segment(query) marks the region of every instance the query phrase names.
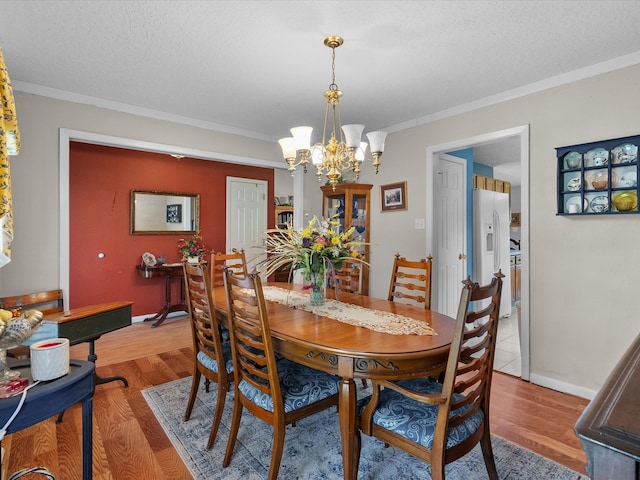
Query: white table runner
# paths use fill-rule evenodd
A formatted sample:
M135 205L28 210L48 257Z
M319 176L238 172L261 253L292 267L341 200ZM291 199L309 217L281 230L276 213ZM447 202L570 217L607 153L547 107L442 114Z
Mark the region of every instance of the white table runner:
M438 335L427 322L388 312L370 309L327 298L323 306L310 306L308 293L271 286L263 286L263 292L266 300L286 305L293 308L298 308L319 315L343 322L351 325L364 327L374 331L397 335Z

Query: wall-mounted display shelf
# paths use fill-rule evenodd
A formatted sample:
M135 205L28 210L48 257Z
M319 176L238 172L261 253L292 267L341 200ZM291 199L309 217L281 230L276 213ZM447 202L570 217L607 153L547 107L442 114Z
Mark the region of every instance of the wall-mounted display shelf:
M576 216L614 214L638 214L638 147L640 143L640 135L556 148L557 156L557 215L569 215Z

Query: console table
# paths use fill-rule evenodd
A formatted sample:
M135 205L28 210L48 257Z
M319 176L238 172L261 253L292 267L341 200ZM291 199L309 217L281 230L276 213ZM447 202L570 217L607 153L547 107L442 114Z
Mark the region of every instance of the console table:
M152 267L143 265L136 266L137 273L144 278L165 278L165 303L155 316L147 318L143 321L155 321L150 328L155 328L163 323L169 313L179 311L187 312L187 309L184 292L184 285L182 280L183 274L183 268L181 263L176 263L172 264L167 264ZM171 293L171 280L174 278L180 278L180 299L178 304L172 304Z
M92 480L92 398L94 391L93 375L95 370L95 364L88 361L70 360L69 374L54 380L40 383L29 390L21 410L7 429L7 434L14 433L61 413L78 402L82 402L82 446L83 480ZM20 394L6 399L0 399L0 426L4 425L14 412L20 400ZM11 370L18 370L23 377L31 378L29 361L22 360L10 363Z
M596 396L585 409L575 426L575 430L587 455L587 473L592 480L640 480L640 334L618 363Z
M51 314L43 317L43 328L49 328L53 326L52 336L68 338L71 345L83 342L89 342L89 353L88 360L95 364L97 357L95 350L95 342L102 335L130 325L132 316L131 308L133 301L119 301L76 308L68 311ZM104 378L99 376L94 372L94 384L102 384L117 380L122 381L125 387L128 387L128 381L123 377L119 376Z

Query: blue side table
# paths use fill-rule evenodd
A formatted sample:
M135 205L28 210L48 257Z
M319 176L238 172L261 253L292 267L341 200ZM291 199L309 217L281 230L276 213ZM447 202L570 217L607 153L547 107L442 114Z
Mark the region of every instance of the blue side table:
M82 402L82 422L83 480L92 480L92 398L94 391L94 379L95 363L88 361L70 360L70 369L68 374L58 379L40 383L29 390L21 410L7 429L7 434L14 433L59 414L78 402ZM13 413L19 402L20 395L0 400L0 429ZM14 362L10 362L11 369L20 371L22 377L31 378L30 364L27 359Z

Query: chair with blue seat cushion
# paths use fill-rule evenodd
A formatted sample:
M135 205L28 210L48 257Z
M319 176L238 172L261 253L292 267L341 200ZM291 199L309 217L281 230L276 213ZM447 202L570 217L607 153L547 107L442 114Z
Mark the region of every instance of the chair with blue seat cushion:
M284 444L286 426L338 403L339 378L285 359L277 361L274 352L265 301L259 276L253 273L238 276L226 268L224 277L227 296L228 325L231 337L235 382L234 408L227 447L222 467L230 465L244 407L258 418L272 425L275 430L268 479L275 480L278 475Z
M193 264L183 261L183 273L185 285L185 292L193 338L194 364L191 388L186 411L184 417L184 421L189 420L197 395L202 375L206 380L206 391L208 392L209 381L217 382L218 388L215 411L210 434L207 445L207 449L211 449L215 441L227 395L233 378L233 366L230 343L223 341L219 324L215 315L212 296L210 276L206 263Z
M448 361L441 382L431 378L415 378L393 382L385 381L373 381L373 394L359 401L359 428L362 433L375 437L430 463L432 480L445 479L445 465L462 457L480 443L489 478L493 480L498 479L490 438L489 411L491 381L492 377L503 275L498 271L489 284L484 287L465 279L458 309ZM359 458L360 436L358 432L356 444Z

